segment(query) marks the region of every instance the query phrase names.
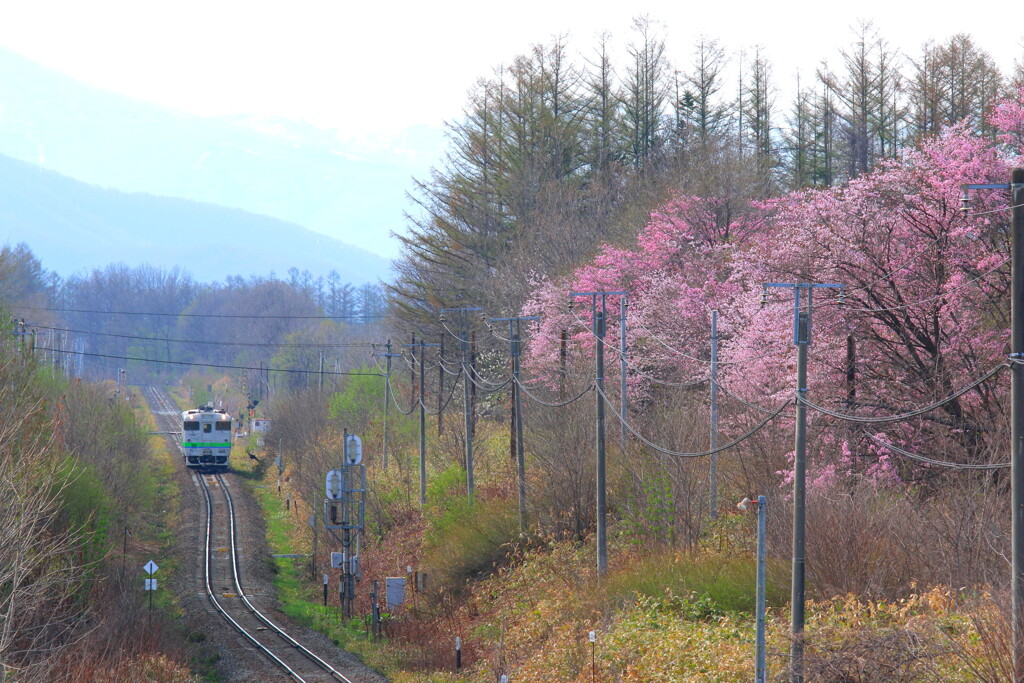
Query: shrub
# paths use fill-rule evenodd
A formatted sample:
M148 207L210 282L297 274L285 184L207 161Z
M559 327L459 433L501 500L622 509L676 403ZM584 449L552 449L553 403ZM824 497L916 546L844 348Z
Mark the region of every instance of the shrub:
M479 501L470 506L464 499L449 499L450 507L441 515L435 518L425 540L423 563L433 578L432 583L437 589L460 594L467 581L488 575L503 565L511 555L518 533L518 517L515 503L501 500Z
M668 599L667 606L673 606L681 614L692 615L702 611L710 615L728 612L753 612L755 605L756 583L756 559L750 555L698 554L682 552L667 552L645 558L611 574L608 578L607 595L621 606L637 600L650 599ZM769 581L766 599L768 606L782 606L787 598L785 587L776 582Z

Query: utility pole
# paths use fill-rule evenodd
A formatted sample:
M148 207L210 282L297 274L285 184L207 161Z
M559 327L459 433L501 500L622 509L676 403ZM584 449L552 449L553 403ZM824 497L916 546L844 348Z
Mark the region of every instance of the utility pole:
M426 505L426 490L427 486L426 463L425 424L425 364L424 359L425 347L432 346L440 346L436 343L426 343L422 341L407 346L419 347L419 394L418 398L419 408L419 463L420 485L420 505ZM416 356L414 351L414 365Z
M852 410L856 401L856 342L852 333L847 335L847 353L846 374L847 396L847 408Z
M520 316L509 318L493 318L488 322L508 322L509 330L510 351L513 362L513 409L515 413L515 422L514 426L517 475L519 518L520 535L525 535L527 527L525 464L523 441L521 392L520 377L521 335L521 322L525 320L540 320L540 316Z
M717 464L718 412L718 397L719 389L717 380L718 364L718 310L711 310L711 347L710 396L711 404L709 446L711 452L710 461L709 483L710 487L710 518L715 521L718 517L717 494Z
M560 366L560 378L559 393L560 401L564 401L566 396L567 370L567 347L568 335L567 331L563 329L560 334L559 362Z
M477 365L476 342L476 335L475 330L470 332L469 353L469 367L472 374L476 374ZM476 383L472 382L470 387L471 415L475 417L470 424L473 436L475 436L475 423L476 387Z
M465 465L467 481L467 499L472 504L474 497L473 431L473 404L471 394L472 379L469 364L469 347L468 316L470 312L483 311L480 307L443 308L440 313L440 322L445 323L445 313L456 312L462 315L462 324L459 337L461 354L461 372L464 386L463 393L464 406L465 450Z
M322 396L323 392L324 370L324 355L322 349L319 351L318 390L319 394Z
M445 369L443 364L444 356L444 337L442 336L440 340L439 356L438 369L439 385L437 401L438 407L438 436L440 437L443 431L443 412L444 406L443 402Z
M570 292L570 308L574 297L589 297L591 301L593 327L592 331L597 341L596 348L596 489L596 538L598 575L603 576L607 573L606 484L605 421L604 400L604 342L606 331L607 297L612 296L626 296L627 292Z
M757 501L758 518L757 527L757 547L755 633L755 683L767 683L765 623L766 603L766 541L767 497L759 494Z
M388 464L387 448L388 444L388 426L390 395L390 379L392 363L392 358L401 357L401 354L392 354L392 341L389 338L385 346L386 350L386 354L374 354L379 357L382 356L386 358L386 375L384 404L384 419L382 443L382 467L386 472Z
M1011 354L1011 504L1012 512L1011 535L1011 613L1013 680L1017 683L1024 683L1024 167L1011 169L1010 184L966 184L962 186L962 207L966 213L969 207L968 190L977 189L1009 190L1011 195Z
M626 430L628 400L627 387L627 361L626 324L627 300L628 296L624 294L620 299L620 347L619 351L620 361L620 444L623 455L626 451L627 428Z
M805 611L805 519L806 469L806 406L804 402L807 396L807 353L811 340L812 291L817 288L837 289L841 290L845 287L840 284L780 283L768 283L763 286L761 304L767 304L767 288L779 288L792 289L794 293L794 343L798 349L797 371L795 446L794 467L794 495L791 603L791 683L803 683L804 633ZM806 292L806 309L801 303L801 292Z

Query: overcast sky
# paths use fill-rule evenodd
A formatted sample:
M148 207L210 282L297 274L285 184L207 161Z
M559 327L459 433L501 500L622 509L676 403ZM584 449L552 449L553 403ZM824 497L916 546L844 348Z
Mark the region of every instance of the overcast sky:
M645 14L662 24L670 58L684 71L695 39L702 34L718 39L730 50L762 45L780 87L791 88L798 68L808 80L822 57L837 62L838 49L852 42L851 25L871 19L888 41L914 57L928 38L941 42L957 31L970 33L1008 72L1020 54L1022 30L1006 8L986 4L984 13L970 13L965 5L943 12L939 4L867 0L856 3L631 1L618 3L521 0L514 2L355 2L312 0L267 3L233 0L184 0L158 3L142 0L0 0L0 44L85 82L138 98L203 115L250 113L282 116L338 129L345 138L391 134L415 124L435 126L459 116L471 84L534 44L564 33L574 49L588 53L598 33L606 30L620 47L630 40L631 17Z
M401 196L440 159L442 123L459 119L471 86L535 44L549 44L555 36L565 35L576 64L592 56L600 32L610 34L615 68L626 69L625 47L633 38L633 17L648 16L665 41L670 62L684 73L690 67L694 44L702 36L718 40L734 60L740 48L750 54L757 45L771 64L779 123L789 109L798 72L806 85L823 59L839 67L839 50L852 45L856 26L870 20L890 46L915 59L926 41L944 42L957 32L969 33L1008 74L1024 56L1023 30L1008 8L986 5L983 14L958 4L956 14L937 3L862 0L855 3L789 2L698 2L645 0L611 3L600 0L520 0L504 3L459 0L374 2L370 0L292 0L272 3L235 0L0 0L0 45L91 85L198 115L252 114L284 117L339 131L337 136L361 154L402 146L410 180L388 196ZM354 237L343 225L315 229L393 258L399 249L389 232L403 230L411 204L389 200L375 211L374 229ZM429 126L435 133L403 136L402 131L415 126ZM405 149L408 140L417 140L425 149Z

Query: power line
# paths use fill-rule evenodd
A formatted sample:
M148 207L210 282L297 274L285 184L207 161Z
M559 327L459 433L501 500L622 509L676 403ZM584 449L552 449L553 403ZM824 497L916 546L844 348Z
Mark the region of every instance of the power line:
M402 409L398 403L392 386L390 378L385 375L388 391L397 410L402 414L407 416L411 414L416 407L418 402L414 402L408 410L408 411Z
M918 455L889 443L870 433L864 429L863 434L868 437L886 449L894 453L926 464L954 469L969 470L992 470L1009 468L1012 463L976 464L955 463L946 461L942 461Z
M151 312L141 311L114 311L104 310L21 306L26 310L38 310L54 312L102 314L107 315L129 315L152 316L227 319L284 319L307 320L346 320L350 319L365 320L371 320L384 319L384 315L288 315L266 314L218 314Z
M443 412L447 407L453 398L455 390L458 385L458 380L452 382L452 388L447 399L444 402L437 411L432 411L424 406L425 410L427 414L432 416L436 416Z
M624 362L628 368L632 369L634 373L655 383L666 386L680 388L691 388L703 385L709 382L711 378L703 378L695 380L683 382L672 382L657 378L644 372L630 362L627 358Z
M527 397L540 404L545 406L554 408L567 406L579 400L593 390L595 385L593 383L585 388L578 394L572 398L566 401L557 403L550 403L538 397L528 390L524 384L520 380L515 380L515 382Z
M270 342L264 343L199 340L195 340L122 334L73 329L41 325L33 325L36 329L60 331L78 334L151 341L196 344L232 346L257 347L306 348L377 348L381 344L368 342L360 343L280 343Z
M642 435L627 421L622 419L616 410L611 411L620 421L631 434L643 443L661 454L677 457L694 458L706 457L727 450L751 437L765 427L787 407L793 401L787 400L755 427L736 439L728 443L710 450L699 452L684 452L674 451L654 443ZM613 409L615 406L599 387L597 389L598 395Z
M1009 363L1005 362L998 365L993 369L978 379L948 396L938 401L902 414L888 416L866 417L839 413L814 403L799 395L797 401L819 412L844 421L866 424L877 424L901 421L927 413L952 401L988 380L1003 369L1009 366Z
M913 302L890 307L876 308L854 308L842 303L826 303L819 305L825 307L830 305L843 307L849 313L881 313L905 310L913 308L942 299L952 293L978 282L1011 261L1008 256L995 266L972 279L946 290L941 293ZM867 289L878 282L854 289Z
M235 370L244 370L287 373L320 374L319 370L304 370L285 368L275 368L248 366L242 366L222 364L151 359L85 352L52 348L45 348L44 350L50 353L59 353L67 355L75 355L98 358L112 359L145 363L164 364L193 367L205 367ZM336 376L369 376L384 377L379 373L336 371L323 371L322 374Z

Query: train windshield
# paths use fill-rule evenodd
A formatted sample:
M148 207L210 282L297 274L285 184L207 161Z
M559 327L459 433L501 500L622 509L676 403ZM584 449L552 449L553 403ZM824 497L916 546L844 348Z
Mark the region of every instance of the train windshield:
M185 421L184 424L184 431L199 431L199 422L195 421Z
M212 423L204 423L203 426L203 432L206 433L211 433L212 431L212 427L213 427Z
M219 421L215 423L217 431L230 431L231 427L231 421Z

